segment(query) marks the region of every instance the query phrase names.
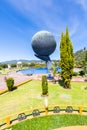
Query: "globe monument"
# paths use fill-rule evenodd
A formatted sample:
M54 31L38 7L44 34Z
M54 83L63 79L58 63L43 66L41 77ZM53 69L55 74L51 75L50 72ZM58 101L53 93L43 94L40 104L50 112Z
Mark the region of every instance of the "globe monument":
M47 31L40 31L36 33L32 38L32 46L34 53L35 51L35 56L39 58L40 59L45 61L48 69L49 71L51 68L51 64L50 55L55 51L56 47L56 42L54 37L53 34Z

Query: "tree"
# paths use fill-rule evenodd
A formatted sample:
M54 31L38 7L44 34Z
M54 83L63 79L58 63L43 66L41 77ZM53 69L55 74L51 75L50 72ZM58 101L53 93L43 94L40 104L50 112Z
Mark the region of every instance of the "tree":
M35 68L35 63L31 62L33 63L30 63L29 67L33 68L34 66Z
M24 66L22 67L29 67L29 63L24 62L22 65Z
M60 61L61 73L61 77L62 79L64 84L64 88L70 88L71 84L70 86L70 82L73 74L74 63L74 59L73 48L72 43L69 37L68 27L67 29L66 27L66 34L62 33L61 35L60 48Z
M6 64L2 64L2 68L5 68L3 69L8 68L8 65Z
M6 78L6 83L9 91L12 91L14 87L14 79L12 78L8 78L7 80Z
M87 50L84 50L85 53L83 54L85 54L84 57L84 58L81 65L86 76L87 72Z
M54 78L57 72L57 63L55 61L52 65L52 71Z
M12 64L11 65L12 68L16 68L18 66L14 63Z
M84 76L85 75L85 71L81 70L80 72L79 70L79 74L80 76Z
M48 84L47 79L45 75L43 75L42 78L42 95L44 95L48 94Z
M85 71L84 69L86 75L87 73L87 51L86 49L85 60Z
M86 47L84 47L84 50L86 50Z

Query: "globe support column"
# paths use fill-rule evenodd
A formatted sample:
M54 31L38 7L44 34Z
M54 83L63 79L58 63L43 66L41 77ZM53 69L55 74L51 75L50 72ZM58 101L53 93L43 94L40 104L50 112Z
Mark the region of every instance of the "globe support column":
M46 64L49 74L51 69L52 68L52 64L51 61L47 61Z

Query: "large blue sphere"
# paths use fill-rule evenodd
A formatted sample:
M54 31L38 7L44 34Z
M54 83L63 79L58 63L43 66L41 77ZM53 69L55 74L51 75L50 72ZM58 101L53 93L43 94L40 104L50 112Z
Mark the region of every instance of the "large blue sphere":
M35 53L40 56L48 56L53 53L56 47L56 42L54 37L50 32L46 31L41 31L37 32L33 37L32 40L32 47Z

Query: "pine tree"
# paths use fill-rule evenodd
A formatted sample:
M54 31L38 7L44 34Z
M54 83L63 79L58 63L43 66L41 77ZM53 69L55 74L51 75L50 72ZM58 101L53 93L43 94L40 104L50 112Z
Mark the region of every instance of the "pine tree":
M87 49L86 51L84 63L84 67L85 75L87 74Z
M69 37L68 27L67 29L66 27L66 34L62 33L61 37L60 46L60 61L61 73L61 77L63 81L64 85L64 88L70 88L71 84L70 86L70 82L72 77L74 65L74 59L73 48L72 43Z

